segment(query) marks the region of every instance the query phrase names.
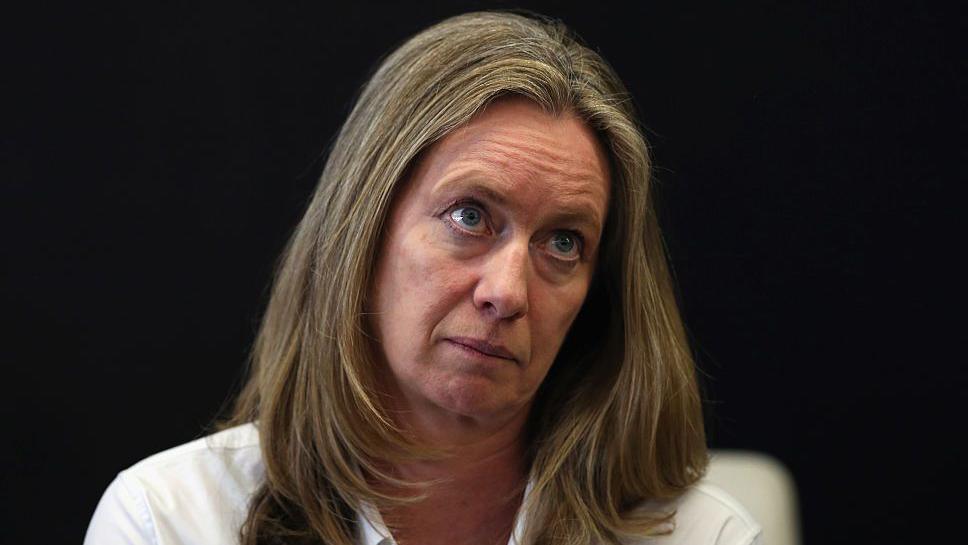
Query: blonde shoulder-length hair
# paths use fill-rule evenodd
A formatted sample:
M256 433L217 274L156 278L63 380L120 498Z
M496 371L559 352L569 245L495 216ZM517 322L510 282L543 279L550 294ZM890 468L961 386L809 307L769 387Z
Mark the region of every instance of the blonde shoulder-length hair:
M565 544L616 543L623 537L661 532L671 514L642 508L643 501L673 499L703 475L707 461L703 423L694 366L677 307L650 194L650 158L628 93L609 65L558 22L533 15L487 12L455 16L418 33L389 55L367 83L334 144L312 200L285 251L251 356L250 376L225 426L257 422L266 471L265 483L253 499L242 532L243 543L319 543L348 545L355 540L355 513L364 502L382 506L401 499L379 494L364 476L393 480L376 462L430 454L394 425L377 396L376 357L365 312L375 259L392 202L409 167L424 149L466 123L491 100L506 95L522 95L552 114L574 112L596 131L611 160L612 196L596 276L583 307L535 400L528 428L532 491L524 508L528 517L527 542Z

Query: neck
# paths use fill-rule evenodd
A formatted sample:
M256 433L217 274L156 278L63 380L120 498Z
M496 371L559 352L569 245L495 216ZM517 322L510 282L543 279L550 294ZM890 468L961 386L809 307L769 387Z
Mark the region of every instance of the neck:
M416 502L391 508L381 513L398 544L481 543L490 545L507 543L515 516L521 503L527 476L524 435L527 408L523 408L520 413L498 425L487 426L477 422L467 421L451 426L425 426L426 422L415 422L411 417L406 423L420 441L444 452L444 458L398 462L386 465L387 472L406 481L431 483L417 490L424 497ZM414 493L411 489L401 490L384 483L374 483L380 491L405 497Z

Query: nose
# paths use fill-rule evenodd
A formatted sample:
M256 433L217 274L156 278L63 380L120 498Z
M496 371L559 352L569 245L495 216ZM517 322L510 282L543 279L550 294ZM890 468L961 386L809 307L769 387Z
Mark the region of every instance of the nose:
M520 243L510 242L494 250L492 255L483 261L479 281L474 289L473 298L475 307L492 318L513 320L528 314L528 278L530 267L530 257L528 243L523 241Z

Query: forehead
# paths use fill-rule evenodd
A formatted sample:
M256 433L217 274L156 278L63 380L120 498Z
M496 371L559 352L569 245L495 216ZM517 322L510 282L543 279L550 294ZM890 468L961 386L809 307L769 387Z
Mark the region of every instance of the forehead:
M469 123L445 137L428 150L414 174L418 185L433 194L470 185L495 193L529 208L568 208L570 212L581 211L590 216L599 227L604 222L609 192L609 177L607 156L594 131L573 113L549 114L531 101L521 98L504 98L492 103Z

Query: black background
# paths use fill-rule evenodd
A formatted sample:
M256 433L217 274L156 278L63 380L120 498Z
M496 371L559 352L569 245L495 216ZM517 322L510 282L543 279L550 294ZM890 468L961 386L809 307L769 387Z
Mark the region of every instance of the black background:
M79 542L102 490L118 471L150 454L199 436L241 381L242 366L264 304L273 263L303 210L321 167L320 156L344 118L360 85L383 54L420 29L448 15L485 7L526 7L564 19L615 66L636 99L654 151L660 207L686 319L702 369L712 446L765 451L787 464L798 482L805 543L922 542L943 537L965 507L956 489L965 467L957 447L966 377L953 285L960 277L951 271L964 245L953 236L963 201L953 195L964 184L965 48L953 42L965 19L924 4L869 3L832 6L757 2L427 3L179 3L102 7L82 2L58 6L37 2L28 11L3 16L4 84L2 160L2 340L4 441L0 535L4 543Z

